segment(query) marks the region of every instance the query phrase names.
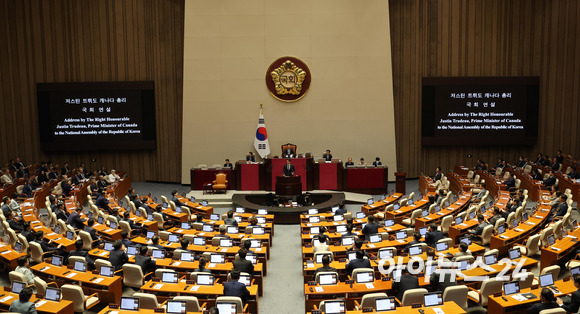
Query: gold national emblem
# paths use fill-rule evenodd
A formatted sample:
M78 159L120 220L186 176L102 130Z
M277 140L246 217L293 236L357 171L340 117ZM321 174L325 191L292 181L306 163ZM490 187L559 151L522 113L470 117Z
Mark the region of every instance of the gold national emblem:
M295 95L299 95L302 89L302 84L306 78L307 74L304 70L297 66L290 60L286 60L282 65L271 72L271 78L275 85L276 93L279 95L284 95L288 94Z
M266 86L272 96L281 101L286 102L293 102L302 98L307 92L310 86L311 80L311 74L307 65L301 60L297 58L289 56L285 56L277 59L269 66L265 74Z

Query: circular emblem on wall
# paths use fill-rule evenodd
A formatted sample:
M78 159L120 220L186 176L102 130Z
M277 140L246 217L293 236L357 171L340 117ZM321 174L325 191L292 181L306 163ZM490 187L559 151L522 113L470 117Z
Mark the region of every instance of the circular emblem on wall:
M267 70L266 75L266 85L271 94L278 100L286 102L293 102L302 98L309 89L311 81L311 74L307 65L302 61L294 57L281 57L272 63Z

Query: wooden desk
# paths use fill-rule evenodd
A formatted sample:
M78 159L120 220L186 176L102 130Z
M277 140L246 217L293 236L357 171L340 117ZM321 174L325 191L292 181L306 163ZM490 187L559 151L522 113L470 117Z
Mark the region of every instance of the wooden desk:
M520 179L520 189L528 189L528 196L531 201L538 202L540 195L540 191L543 185L539 185L532 179L531 179L529 175L523 173L522 169L516 170L512 168L508 168L506 167L505 171L511 173L514 177L514 179Z
M488 313L499 314L508 313L525 313L527 308L531 306L534 303L540 302L540 293L542 288L534 289L526 288L528 289L522 289L520 293L532 293L538 298L521 301L517 301L511 296L504 296L508 301L504 301L501 297L494 297L490 294L488 301ZM565 294L571 293L577 290L574 286L572 279L566 282L559 280L553 284L555 285L562 294L554 293L555 297Z
M122 295L122 276L107 277L98 275L88 272L81 273L65 267L56 267L44 262L33 266L32 265L31 270L40 277L43 277L47 282L49 276L55 277L57 282L60 282L59 287L63 283L71 283L76 282L82 287L86 294L98 293L100 302L113 303L119 303ZM90 293L85 292L90 290Z
M202 214L205 218L209 218L210 216L213 212L213 207L207 206L202 206L200 203L196 202L195 203L190 200L185 198L181 196L178 196L178 199L189 208L193 212L191 213Z
M466 312L454 302L445 302L443 306L427 307L421 307L425 314L435 314L435 308L441 309L445 313L461 314L465 314ZM410 306L403 307L396 307L396 314L419 314L418 308L413 308ZM357 311L347 311L346 314L361 314L365 313L361 310ZM310 311L306 313L311 314ZM387 313L386 311L382 313Z
M371 166L366 168L350 167L343 169L343 181L342 190L352 192L374 194L382 194L387 192L388 188L388 167L384 166L376 167Z
M419 231L418 230L422 227L428 226L432 223L439 223L445 216L450 215L454 215L466 209L469 204L469 201L471 197L471 192L466 192L468 193L463 193L459 199L448 207L439 211L440 212L430 214L424 217L417 218L415 221L415 230Z
M227 186L228 190L237 190L235 172L229 168L209 169L204 170L195 168L190 170L191 186L191 190L202 190L204 185L212 182L215 180L218 173L222 173L226 174Z
M7 266L10 270L14 270L18 266L17 261L18 257L22 256L26 256L27 254L23 252L21 253L16 252L10 245L2 242L0 242L0 261L7 265Z
M559 173L554 174L559 181L559 190L563 193L566 189L570 189L573 196L573 199L577 201L580 200L580 183L573 182L569 179L563 175Z
M570 232L568 236L564 237L561 239L556 239L556 242L551 246L541 248L541 262L540 266L542 271L546 267L557 264L561 260L565 257L570 255L574 255L576 250L580 245L580 228L576 228L574 231Z
M130 176L126 176L128 177L123 178L119 181L117 181L113 184L109 185L106 189L106 193L113 196L116 200L122 199L126 194L127 196L128 192L132 185L132 182Z
M39 300L34 293L29 300L31 302L36 302L36 309L38 313L57 314L68 314L73 313L74 307L72 301L62 299L58 302L42 299ZM19 295L8 291L4 290L0 299L0 308L3 310L8 311L9 308L13 301L19 299ZM7 287L3 287L6 289ZM40 300L37 302L35 301Z
M17 187L24 184L25 183L24 179L20 178L21 179L13 179L13 183L7 187L6 188L2 187L4 186L0 187L0 199L4 197L4 196L8 196L12 198L13 196L16 192Z
M366 284L359 284L355 283L351 285L344 282L340 282L335 285L322 285L310 286L307 284L304 285L305 301L305 311L307 312L313 308L315 304L317 307L321 301L331 298L344 298L346 301L347 308L354 308L354 300L356 299L360 300L364 294L382 292L392 289L392 280L384 281L380 280L376 280L368 285Z
M172 298L176 295L192 295L197 297L200 303L206 302L208 307L208 308L214 306L216 297L223 295L223 285L219 283L214 284L213 286L195 285L191 285L181 281L175 284L149 281L141 287L142 292L156 294L159 301L164 301ZM258 313L257 299L258 293L258 288L255 284L248 288L251 298L247 301L249 313Z
M490 243L490 249L498 249L500 257L501 256L507 253L514 243L522 242L531 235L535 234L544 227L550 212L550 206L546 205L541 205L536 211L525 223L521 223L515 228L506 230L502 235L492 235Z
M340 190L342 187L342 180L343 166L342 162L319 162L314 164L314 190Z
M419 209L426 207L429 203L427 195L424 195L423 199L415 201L413 205L408 205L400 208L396 210L389 211L385 211L385 219L394 219L395 223L400 224L404 217L409 217L414 210Z
M132 314L139 313L152 314L156 314L154 309L139 309L139 311L138 312L134 311L115 309L111 309L111 308L107 306L98 313L99 314L108 314L113 312L114 311L118 314ZM203 312L186 312L189 314L203 314Z
M375 201L374 203L370 205L366 204L361 207L361 211L365 213L365 215L373 214L377 211L384 211L387 205L393 204L398 201L402 198L403 194L399 193L393 193L392 195L388 196L383 200L379 201Z

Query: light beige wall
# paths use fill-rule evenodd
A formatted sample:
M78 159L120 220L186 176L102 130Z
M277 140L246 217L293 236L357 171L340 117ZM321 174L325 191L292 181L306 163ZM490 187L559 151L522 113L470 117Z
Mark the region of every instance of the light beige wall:
M396 170L396 153L388 2L383 0L299 0L290 2L263 0L185 0L182 178L183 184L190 183L189 169L201 163L210 165L223 163L225 157L233 161L244 157L248 151L254 151L253 142L258 120L259 103L264 102L264 113L272 154L280 154L280 145L289 142L298 144L298 152L311 152L316 156L321 156L325 149L331 149L334 156L346 160L349 156L356 160L363 156L370 163L377 155L389 168L390 180L394 180L393 174ZM309 93L296 103L281 103L270 95L265 84L265 72L273 61L282 56L293 56L305 61L313 75Z

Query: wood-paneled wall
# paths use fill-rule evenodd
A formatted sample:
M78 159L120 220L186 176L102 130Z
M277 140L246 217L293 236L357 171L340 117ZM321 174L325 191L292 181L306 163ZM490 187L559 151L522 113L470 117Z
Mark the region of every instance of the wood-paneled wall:
M421 173L433 173L438 164L446 171L456 164L473 165L479 157L494 166L499 156L512 162L522 153L535 159L538 151L553 156L558 148L580 159L580 144L576 136L580 133L579 119L580 67L580 31L580 2L576 0L433 0L390 0L390 9L398 168L414 178ZM539 142L535 147L508 146L498 147L472 145L468 147L421 147L421 79L425 76L540 76ZM471 153L474 158L466 158Z
M5 0L0 3L0 42L4 45L0 50L0 165L19 155L25 162L37 162L43 160L52 160L54 164L69 160L73 167L83 160L91 169L103 166L125 170L137 181L150 180L172 182L180 182L182 122L184 0L93 0L87 1L65 0L25 0L11 1ZM36 83L50 82L135 81L155 80L157 136L157 149L153 151L123 151L111 142L112 151L89 153L62 153L48 154L40 151L36 102Z

